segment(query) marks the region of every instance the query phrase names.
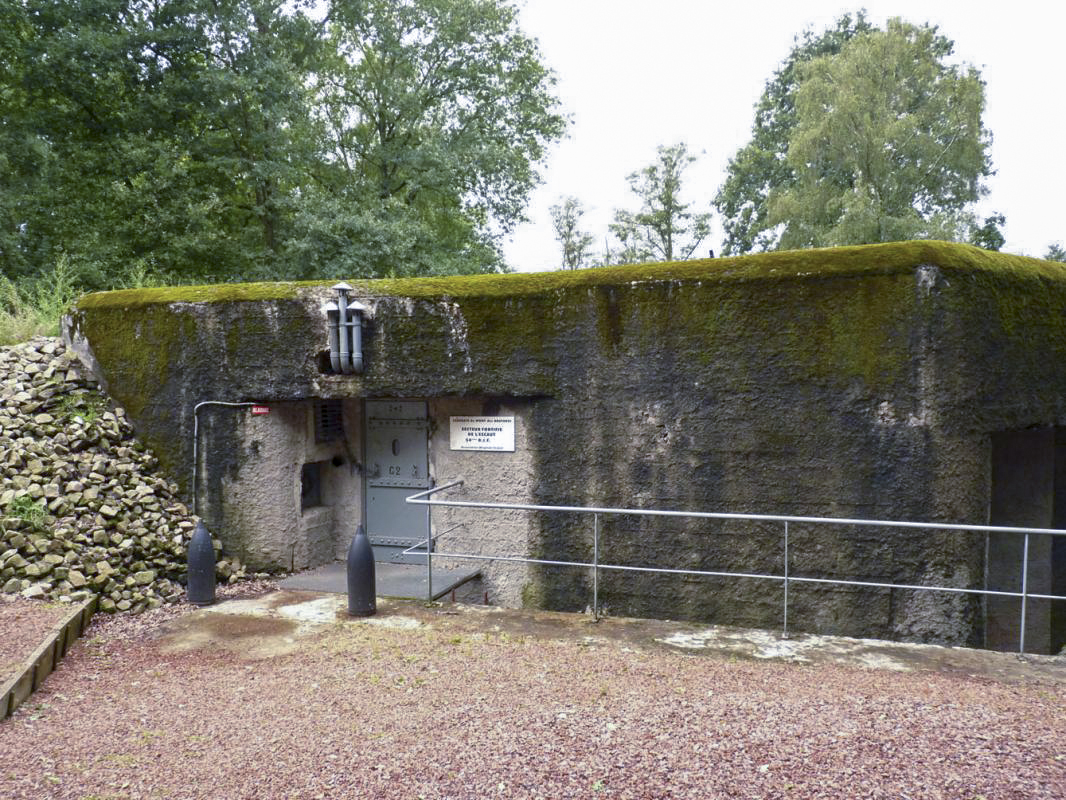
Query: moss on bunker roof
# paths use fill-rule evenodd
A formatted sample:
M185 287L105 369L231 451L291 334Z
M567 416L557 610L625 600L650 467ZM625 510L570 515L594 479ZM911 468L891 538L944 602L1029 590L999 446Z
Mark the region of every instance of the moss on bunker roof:
M76 307L84 310L100 308L123 308L162 304L183 303L216 303L291 299L297 296L301 288L321 286L321 282L265 282L143 288L91 293L82 297Z
M991 273L1005 279L1066 281L1066 264L987 251L964 244L925 240L860 246L771 252L756 255L547 272L367 280L348 279L358 295L410 297L415 298L510 297L587 287L663 282L714 282L780 280L902 273L924 265L951 271ZM85 295L77 304L78 309L125 308L156 304L213 303L283 300L297 297L304 289L329 288L336 280L327 281L226 284L122 290Z

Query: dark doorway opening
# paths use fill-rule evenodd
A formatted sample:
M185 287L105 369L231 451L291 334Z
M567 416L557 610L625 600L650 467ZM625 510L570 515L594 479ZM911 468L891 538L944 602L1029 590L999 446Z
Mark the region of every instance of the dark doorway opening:
M1066 430L1054 426L996 433L992 437L991 490L989 524L996 526L1046 528L1066 528ZM1026 572L1026 591L1030 594L1063 594L1066 587L1066 538L1031 533L1028 537L1028 566ZM995 591L1021 592L1023 583L1022 572L1025 561L1026 535L1010 533L989 533L986 542L986 588ZM1066 601L1053 601L1029 598L1025 610L1025 651L1039 653L1057 653L1066 643ZM1022 602L1020 598L987 596L985 600L985 646L994 650L1016 651L1021 641L1021 620Z
M301 472L301 512L309 509L323 505L322 480L322 465L319 461L303 464Z

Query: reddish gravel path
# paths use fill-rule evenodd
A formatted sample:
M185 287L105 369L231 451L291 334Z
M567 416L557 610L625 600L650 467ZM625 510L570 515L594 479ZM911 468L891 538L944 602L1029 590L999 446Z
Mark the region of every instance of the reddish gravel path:
M12 677L17 667L44 641L52 626L59 622L65 613L71 610L69 606L58 606L34 600L28 600L17 596L0 594L0 684Z
M224 642L182 652L116 625L91 629L33 700L0 727L0 795L4 800L54 798L85 800L152 798L515 798L1066 798L1066 685L1004 682L961 676L725 660L615 642L597 644L461 629L442 614L430 628L398 629L346 622L305 637L295 652L277 619L231 628ZM268 634L286 646L272 656L257 645Z

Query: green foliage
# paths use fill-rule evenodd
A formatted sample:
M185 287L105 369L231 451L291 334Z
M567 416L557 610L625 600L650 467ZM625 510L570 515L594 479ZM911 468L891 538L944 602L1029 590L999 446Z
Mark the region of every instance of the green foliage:
M132 289L159 287L166 286L169 282L165 276L155 270L143 259L138 259L129 266L116 282L117 288Z
M78 277L72 268L65 254L60 254L52 268L32 281L28 293L29 303L42 317L50 322L53 326L50 330L51 335L58 335L58 323L63 314L67 313L80 293Z
M752 141L730 163L728 178L715 200L726 219L725 253L739 253L755 249L827 246L927 238L997 244L997 216L979 226L968 206L986 191L981 180L992 173L988 155L990 136L980 123L984 107L984 86L975 68L947 63L954 45L932 26L914 26L894 18L883 31L871 27L861 13L854 22L847 15L818 39L808 34L768 85L757 112Z
M615 212L614 222L608 227L621 244L621 250L614 261L619 264L636 263L653 260L670 261L688 259L699 245L710 234L710 213L692 213L690 203L682 202L681 197L684 172L696 160L683 142L672 146L661 146L657 149L658 161L626 177L631 190L641 202L641 209L636 212L621 210Z
M1044 258L1047 261L1066 262L1066 250L1060 243L1054 243L1049 246Z
M23 172L36 176L32 184L14 193L3 229L18 232L0 254L3 273L34 273L59 250L67 253L89 286L114 286L116 273L139 259L178 279L217 279L269 263L275 255L286 204L299 174L307 117L301 80L313 29L301 13L283 14L277 4L250 0L146 2L142 0L28 0L24 8L25 40L11 59L21 72L22 101L6 115L28 145L15 153Z
M29 306L15 283L4 276L0 276L0 346L12 344L27 340L37 335L46 335L48 327Z
M65 255L60 255L52 268L35 278L26 278L17 283L0 274L0 344L11 344L24 341L38 335L51 336L58 335L60 319L71 308L79 293L79 281Z
M79 419L84 423L90 424L96 421L107 409L106 401L98 393L82 390L64 394L54 403L53 409L57 417L64 422L69 422Z
M75 269L66 253L61 253L52 267L37 275L25 277L16 281L0 274L0 345L12 344L28 340L36 336L55 336L59 334L62 317L70 311L88 284L83 273ZM112 281L117 286L130 289L163 286L165 281L164 277L151 272L143 260L138 261L115 272Z
M969 238L970 243L988 250L995 251L1000 251L1006 241L1005 237L1002 232L1002 227L1007 222L1004 215L997 213L985 218L984 224L974 229Z
M11 500L4 509L5 516L18 520L31 530L43 530L47 517L44 507L27 495L22 495Z
M797 178L791 186L773 188L767 199L767 227L780 227L779 247L790 248L871 243L919 238L964 240L974 224L964 209L984 192L980 180L991 173L987 152L991 138L981 125L984 102L983 84L974 68L950 66L944 63L953 45L933 29L890 20L885 30L859 34L843 46L838 54L813 59L801 66L801 81L795 95L797 116L786 157Z
M324 125L328 149L336 155L331 176L323 184L326 207L343 206L354 195L358 214L341 216L341 232L356 230L361 240L383 223L395 226L394 235L380 245L372 241L370 255L380 277L458 272L447 263L432 265L448 253L470 265L465 271L497 271L502 263L497 239L523 219L527 197L539 179L533 166L544 157L546 145L563 135L566 123L552 94L555 78L541 63L537 44L517 28L517 9L507 0L370 0L360 3L333 3L325 42L328 59L318 81L315 105ZM331 225L310 233L327 237L337 229Z
M550 212L554 231L561 248L561 264L563 269L578 269L588 265L594 239L592 235L580 230L581 219L585 211L578 198L570 196L560 199L560 203L552 206Z
M772 190L793 184L797 177L786 157L797 120L795 96L802 77L803 65L814 59L839 53L844 44L856 36L874 30L862 11L853 18L847 14L841 16L834 27L817 36L810 30L804 32L780 68L769 80L756 108L751 141L730 160L726 179L715 198L714 204L722 216L725 235L723 251L727 256L775 248L777 241L776 233L767 223L767 199Z
M89 287L112 287L136 271L135 283L313 278L331 275L390 276L500 270L499 236L520 221L546 145L561 136L567 121L558 113L552 74L541 65L536 43L520 32L511 0L408 0L318 4L264 0L0 0L0 109L6 124L0 130L0 272L13 279L38 273L64 251Z

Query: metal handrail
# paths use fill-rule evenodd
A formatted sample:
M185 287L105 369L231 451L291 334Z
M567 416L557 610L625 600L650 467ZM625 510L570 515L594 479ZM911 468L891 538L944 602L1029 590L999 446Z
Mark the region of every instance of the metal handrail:
M665 510L585 506L505 503L481 501L438 500L433 495L463 485L464 481L460 479L406 497L406 502L427 506L427 522L431 522L431 513L434 506L491 510L593 514L593 562L529 558L520 556L490 556L479 554L435 552L439 558L591 568L593 572L593 614L598 618L598 570L741 578L784 582L783 636L788 639L788 615L789 587L791 583L823 584L922 591L934 591L982 596L1013 597L1021 599L1019 651L1024 653L1027 604L1029 599L1066 600L1066 596L1032 593L1028 591L1029 535L1066 536L1066 530L1028 527L980 525L801 516ZM906 584L796 576L789 573L789 523L863 526L867 527L1020 534L1024 536L1021 592L912 584ZM599 517L604 514L750 521L755 522L781 522L784 527L784 575L609 564L599 563ZM426 552L428 568L431 572L430 547L418 550L443 534L438 534L415 544L403 552Z

